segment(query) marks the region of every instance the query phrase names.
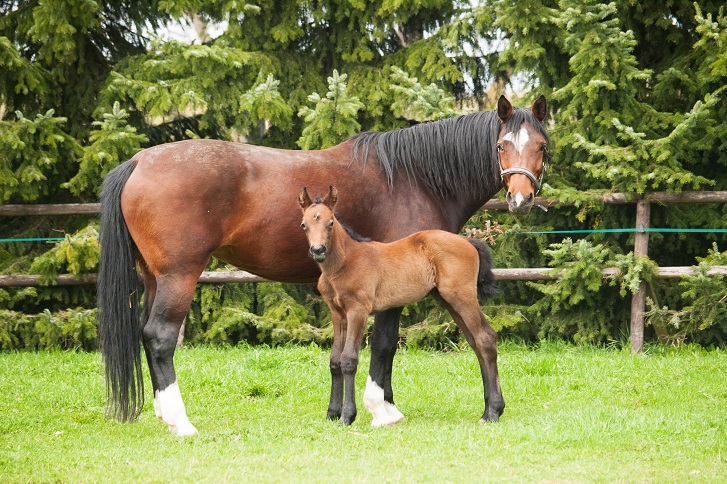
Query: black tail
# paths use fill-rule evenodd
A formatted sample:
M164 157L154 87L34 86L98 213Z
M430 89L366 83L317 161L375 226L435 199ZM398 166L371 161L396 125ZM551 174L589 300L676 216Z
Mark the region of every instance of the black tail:
M492 269L493 262L491 252L484 243L480 239L468 238L468 240L478 251L480 262L477 280L477 284L479 296L483 299L489 299L495 296L497 292L497 284Z
M136 161L132 159L114 169L105 177L101 194L100 244L101 250L97 288L98 324L99 340L105 367L107 394L107 414L121 421L132 421L140 414L144 401L144 396L141 363L141 341L142 331L139 318L139 294L140 286L136 270L135 246L121 211L120 198L122 190L135 167Z

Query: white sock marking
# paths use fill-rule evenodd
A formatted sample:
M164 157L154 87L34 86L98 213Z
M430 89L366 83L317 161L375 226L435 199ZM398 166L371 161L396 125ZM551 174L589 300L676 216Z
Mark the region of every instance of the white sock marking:
M187 416L185 408L177 382L176 381L165 389L160 391L155 391L154 406L156 415L165 423L169 426L169 430L180 436L190 436L198 433L197 429L192 425Z
M373 416L372 426L377 427L394 424L405 419L404 415L392 404L384 400L384 392L382 388L368 376L367 383L363 398L365 407Z

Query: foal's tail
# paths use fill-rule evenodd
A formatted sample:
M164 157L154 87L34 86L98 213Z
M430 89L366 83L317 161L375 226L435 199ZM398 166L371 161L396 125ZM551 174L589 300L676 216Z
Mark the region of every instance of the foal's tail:
M492 266L493 262L491 253L482 240L473 238L466 239L477 249L479 256L479 269L477 279L477 284L479 296L483 299L489 299L495 296L497 292L497 286L495 277L492 271Z
M107 414L121 421L132 421L140 414L144 401L140 343L142 334L139 315L139 283L136 270L135 246L122 213L120 201L121 192L136 165L136 161L132 159L114 169L105 177L101 194L100 246L101 250L97 288L98 324L99 341L105 366L107 401Z

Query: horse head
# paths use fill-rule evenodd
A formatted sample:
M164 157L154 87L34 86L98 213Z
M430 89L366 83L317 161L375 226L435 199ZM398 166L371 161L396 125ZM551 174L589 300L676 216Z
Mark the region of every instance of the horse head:
M535 197L539 191L550 159L547 135L542 127L530 121L525 117L519 125L515 126L508 122L513 116L514 111L512 105L505 97L501 96L498 101L497 112L501 125L497 146L501 179L507 191L506 195L509 211L515 213L528 213L532 207ZM531 109L532 114L539 124L543 121L546 115L546 98L541 95L533 104Z
M334 209L338 198L337 189L330 185L329 192L323 199L316 197L315 201L311 200L306 187L303 187L298 196L298 202L303 212L303 218L301 226L305 232L309 246L309 253L316 262L321 263L326 259L327 251L329 246L332 230L335 222Z

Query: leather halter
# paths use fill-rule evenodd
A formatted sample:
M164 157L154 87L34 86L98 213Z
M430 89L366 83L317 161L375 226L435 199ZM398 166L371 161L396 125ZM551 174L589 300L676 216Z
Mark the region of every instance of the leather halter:
M504 148L499 142L497 145L498 160L501 180L504 186L509 189L508 185L505 181L505 177L509 175L516 174L525 175L532 183L534 191L534 196L537 196L542 186L542 181L547 170L550 158L547 148L543 151L543 168L539 177L537 177L530 169L523 167L515 167L507 169L503 169L502 165L501 154Z

